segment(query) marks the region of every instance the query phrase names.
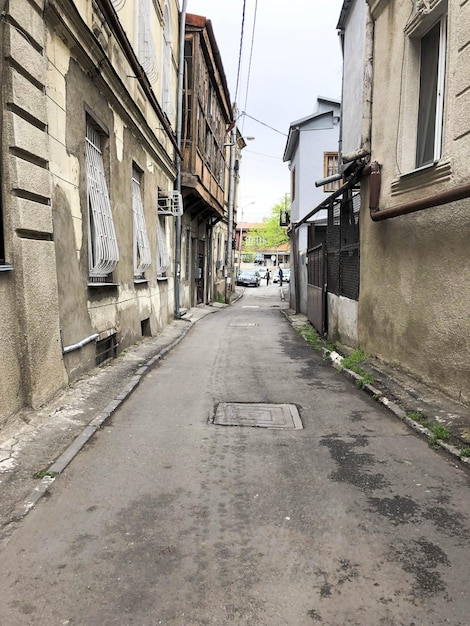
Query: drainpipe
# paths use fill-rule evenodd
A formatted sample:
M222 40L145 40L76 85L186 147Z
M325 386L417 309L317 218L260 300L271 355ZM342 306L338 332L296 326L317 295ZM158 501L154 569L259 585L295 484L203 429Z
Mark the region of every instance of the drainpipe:
M99 337L99 333L96 333L80 341L75 344L67 346L62 349L63 354L67 354L76 350L94 341Z
M230 140L229 181L228 206L227 242L225 275L225 303L230 305L233 279L232 258L233 219L234 209L235 179L235 156L237 133L236 123L237 115L236 103L233 106L233 115L234 125L231 131Z
M370 216L373 221L380 221L408 214L429 208L439 206L470 197L470 184L462 185L446 191L431 195L399 205L383 209L379 209L379 202L381 182L381 176L380 167L377 162L373 162L370 167L363 171L364 176L370 175L370 193L369 204Z
M363 92L362 105L363 111L362 126L361 149L370 155L371 149L372 106L373 76L374 48L374 22L371 14L371 10L369 4L367 6L367 15L365 35L365 58L363 80Z
M178 76L177 95L177 121L176 138L178 150L176 162L177 170L175 185L175 190L181 194L181 180L182 158L181 154L182 142L182 134L183 118L182 114L183 104L184 53L185 28L187 4L187 0L183 0L182 9L180 15L179 50ZM181 249L182 227L182 215L177 215L175 221L175 294L174 298L175 302L175 318L179 319L181 316L180 295L181 271Z

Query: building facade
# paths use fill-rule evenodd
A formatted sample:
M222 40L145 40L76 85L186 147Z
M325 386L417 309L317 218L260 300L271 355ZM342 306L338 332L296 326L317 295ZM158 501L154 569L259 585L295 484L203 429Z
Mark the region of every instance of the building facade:
M340 100L318 97L315 113L291 123L284 153L283 160L288 163L291 177L291 223L298 223L332 191L340 185L338 181L319 186L315 186L315 181L336 174L338 170L338 148L340 124ZM324 240L327 210L323 209L312 217L311 221L291 230L291 241L291 252L293 256L290 263L293 276L290 285L290 293L291 307L307 315L308 303L308 270L307 253L310 241L312 248L321 232ZM313 231L317 227L317 238L309 230Z
M116 0L17 0L7 3L1 24L2 118L0 293L2 326L1 405L0 424L22 407L38 407L66 384L144 337L158 332L174 315L174 267L173 258L174 214L182 203L173 195L177 144L175 139L179 9L176 0L144 0L138 3Z
M238 161L245 142L236 129L233 111L224 71L211 22L205 17L187 13L186 18L185 51L185 72L183 106L182 168L181 188L185 206L182 227L181 299L184 307L189 307L215 300L229 300L233 284L233 271L235 224L236 189L238 178Z
M371 120L371 152L372 174L362 184L361 231L361 276L358 321L359 342L364 350L402 368L460 401L470 402L470 280L470 188L469 184L470 124L470 3L457 0L416 0L411 11L408 4L396 1L368 0L374 35L372 50L373 66Z

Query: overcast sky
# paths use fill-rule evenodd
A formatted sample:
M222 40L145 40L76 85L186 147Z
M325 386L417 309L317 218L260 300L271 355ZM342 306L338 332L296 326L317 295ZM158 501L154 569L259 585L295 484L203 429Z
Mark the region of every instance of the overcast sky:
M290 178L287 164L282 161L289 124L314 112L317 95L340 99L342 61L339 40L336 28L343 0L258 0L253 45L252 40L256 0L246 0L242 61L237 96L236 91L243 7L243 0L187 0L187 12L202 15L211 20L215 36L220 52L232 100L236 100L238 111L248 113L239 119L238 125L244 136L256 137L244 148L240 168L239 209L243 208L243 221L255 222L270 214L272 208L290 192Z

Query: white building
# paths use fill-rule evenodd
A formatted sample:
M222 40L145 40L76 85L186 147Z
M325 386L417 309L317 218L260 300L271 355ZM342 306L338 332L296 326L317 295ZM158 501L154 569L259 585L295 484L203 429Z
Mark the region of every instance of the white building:
M317 187L314 183L323 178L336 174L338 165L338 148L340 125L340 100L318 97L316 111L310 115L290 123L288 137L283 158L284 162L288 162L291 175L291 223L298 222L318 205L339 185L339 181ZM291 270L293 270L291 282L291 306L296 309L296 290L298 288L297 301L300 306L300 312L306 314L307 310L307 270L306 261L307 249L324 239L327 211L322 209L311 220L294 230L296 241L291 243Z

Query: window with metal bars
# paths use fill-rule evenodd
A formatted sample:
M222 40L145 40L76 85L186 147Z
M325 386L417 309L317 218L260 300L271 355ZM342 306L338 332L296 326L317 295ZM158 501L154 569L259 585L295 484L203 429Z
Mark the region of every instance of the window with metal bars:
M137 5L138 16L137 17L137 55L142 66L152 86L157 82L158 76L158 62L155 51L155 45L152 33L152 21L153 5L152 0L138 0Z
M149 269L151 265L151 255L147 229L145 220L141 192L141 173L134 165L132 175L132 200L133 214L134 236L133 247L134 269L134 276L137 280L145 278L145 271Z
M171 11L168 2L165 2L164 13L164 22L162 48L162 108L169 116L173 115L175 111L175 106L173 94L171 86L172 52L171 21Z
M95 361L97 366L101 366L107 363L113 359L117 357L117 338L115 333L110 335L110 336L96 342L96 352Z
M88 228L89 274L90 282L95 283L109 282L109 278L119 260L119 253L104 167L102 149L103 136L92 123L88 120L86 132L86 162L88 209Z
M166 226L165 217L157 215L157 264L156 262L157 270L157 278L165 278L170 267L170 260L167 243L166 232Z

